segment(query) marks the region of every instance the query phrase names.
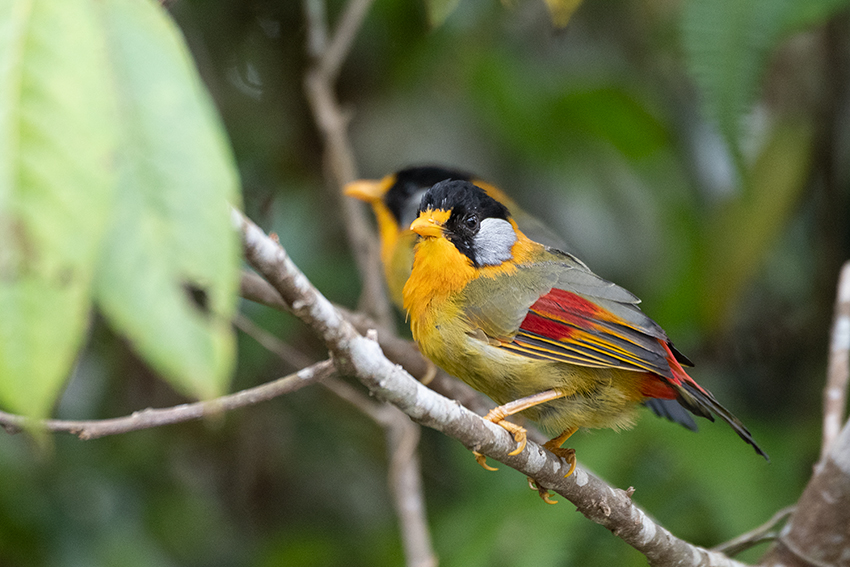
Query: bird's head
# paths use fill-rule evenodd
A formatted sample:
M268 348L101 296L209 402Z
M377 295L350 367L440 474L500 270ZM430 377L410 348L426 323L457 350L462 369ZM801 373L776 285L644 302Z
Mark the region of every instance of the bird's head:
M471 180L471 175L465 172L438 166L412 166L388 175L379 180L364 179L348 183L343 190L345 194L371 204L375 207L384 206L398 227L407 228L416 217L421 197L434 184L447 179Z
M506 207L487 195L485 191L468 181L448 180L436 184L424 194L420 203L417 217L409 228L425 240L444 238L450 242L458 252L466 256L474 267L496 266L512 259L512 248L519 238L518 231Z

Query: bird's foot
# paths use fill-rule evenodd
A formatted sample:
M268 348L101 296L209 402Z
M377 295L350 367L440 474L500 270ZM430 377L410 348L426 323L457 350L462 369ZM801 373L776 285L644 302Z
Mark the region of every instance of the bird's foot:
M550 447L545 447L550 451L557 456L563 459L570 467L564 478L571 476L575 471L577 463L575 455L575 449L570 448Z
M474 455L477 463L486 470L491 471L497 471L499 468L489 466L486 461L486 456L476 451L473 451L473 455Z
M570 466L569 470L565 477L568 477L574 473L576 466L575 450L571 448L563 448L560 446L577 431L576 427L566 430L556 437L543 444L543 447L551 452L555 455L565 460Z
M572 432L572 430L544 444L543 447L564 460L570 467L564 478L568 477L574 473L576 466L575 450L571 448L562 448L559 446ZM542 500L548 504L555 504L558 502L552 499L549 490L541 486L535 481L528 476L529 487L537 491Z
M528 482L529 486L532 490L536 490L543 501L548 504L556 504L559 502L551 499L551 494L549 490L537 484L535 480L530 477L527 477Z
M521 426L505 420L506 414L498 407L490 411L484 418L500 426L510 433L518 444L517 448L509 453L511 456L519 454L525 447L527 443L527 430ZM486 462L486 457L477 451L473 451L475 458L479 465L489 471L495 471L499 469L489 466Z
M519 454L525 448L527 441L527 430L523 427L506 420L506 415L500 406L490 411L484 418L500 426L513 435L514 439L518 444L517 448L508 454L512 456Z

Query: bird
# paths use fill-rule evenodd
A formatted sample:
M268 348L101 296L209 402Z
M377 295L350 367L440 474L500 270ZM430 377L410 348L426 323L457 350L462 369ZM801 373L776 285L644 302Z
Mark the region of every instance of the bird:
M433 185L447 179L464 180L472 182L509 209L518 225L532 238L542 243L562 249L566 248L565 242L534 216L522 210L504 191L474 174L458 169L437 165L418 165L406 167L388 175L379 180L361 179L346 184L343 191L346 195L370 203L376 218L381 246L381 259L384 267L385 279L391 300L401 310L403 305L402 290L413 267L413 252L418 236L408 228L417 215L422 195Z
M343 191L346 195L366 202L371 205L377 221L385 279L392 302L403 311L403 288L412 271L415 245L420 236L408 228L417 215L420 203L425 192L438 182L451 179L468 181L480 188L489 196L505 206L520 229L530 238L542 244L561 250L569 251L571 247L542 221L522 209L500 188L477 175L461 169L434 164L426 165L411 165L389 174L379 180L363 179L347 183ZM675 401L651 398L643 402L653 413L695 431L698 427L687 411Z
M715 415L725 422L762 457L769 460L745 425L688 375L684 368L693 364L674 347L664 330L638 307L640 300L629 291L598 276L573 255L531 240L518 226L507 207L468 180L447 180L435 184L425 192L409 229L418 236L412 270L402 292L414 339L426 358L500 404L484 417L511 432L518 447L509 454L519 454L526 445L526 429L506 419L518 413L559 434L543 446L566 461L571 476L576 468L575 450L561 447L576 430L598 428L624 429L633 426L640 403L672 400L692 414L714 421ZM478 463L488 468L484 457L476 452Z

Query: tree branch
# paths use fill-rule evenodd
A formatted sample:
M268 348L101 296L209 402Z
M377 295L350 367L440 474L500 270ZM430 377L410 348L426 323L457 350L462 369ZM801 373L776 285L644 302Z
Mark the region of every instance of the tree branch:
M0 411L0 425L9 433L16 433L26 429L42 429L50 432L74 434L84 441L102 437L146 429L219 415L224 412L256 404L292 392L310 384L320 381L336 373L333 363L327 359L287 376L259 386L214 399L167 408L155 409L148 408L123 417L99 420L37 420Z
M341 373L354 375L379 399L393 404L417 422L442 432L458 440L468 448L477 450L531 477L541 486L554 490L572 502L585 516L609 529L616 535L645 555L653 566L739 566L743 565L719 553L692 545L676 537L653 521L631 501L629 493L611 487L581 467L570 478L563 478L569 468L564 462L531 440L519 455L508 455L516 447L512 437L501 427L483 419L452 400L448 400L419 383L401 368L384 357L377 342L361 336L315 288L290 259L283 248L238 211L232 210L232 219L241 234L246 260L274 287L296 315L311 327L324 341Z
M365 335L369 329L378 329L377 340L385 356L393 362L400 365L415 378L420 381L429 376L431 368L419 351L415 343L398 337L393 330L385 329L369 316L359 312L352 312L341 306L334 305L340 313L359 333ZM427 383L428 387L444 396L459 402L477 414L486 414L492 407L492 403L488 398L457 379L438 369L437 374ZM292 314L291 308L285 303L278 292L265 280L252 272L243 272L240 288L240 293L243 298ZM542 444L549 438L531 424L525 424L528 430L528 438Z
M850 562L847 551L850 547L850 452L850 420L832 444L825 458L820 462L797 504L796 510L782 531L778 540L761 561L763 565L774 567L819 567L823 566L846 567Z
M407 567L436 567L438 562L432 546L425 509L419 459L416 449L419 441L420 429L407 416L392 405L375 403L348 384L340 380L327 380L322 384L341 398L349 402L385 429L387 439L389 459L388 480L397 514L399 518Z
M347 133L349 116L341 110L334 91L334 86L342 64L373 0L349 0L332 37L328 41L324 0L304 0L304 6L307 22L308 50L314 61L305 78L305 93L324 143L324 164L334 186L331 196L343 212L347 236L352 248L364 290L361 300L361 308L374 317L385 326L390 326L392 315L384 284L377 244L378 240L366 217L363 204L350 199L341 198L341 190L345 184L356 179L357 175L353 151Z
M850 275L850 262L845 262L839 278L834 320L832 330L826 385L824 391L824 425L821 458L815 467L813 475L798 502L796 508L777 541L763 558L763 564L776 567L849 566L850 527L850 420L841 426L844 419L848 383L850 379Z
M784 508L775 513L769 520L760 526L722 544L716 546L711 549L733 556L763 542L774 540L778 537L778 526L786 520L794 511L796 507L792 505Z
M850 379L850 260L843 265L839 278L828 361L827 379L824 391L824 405L823 432L821 452L821 462L825 458L833 441L840 433L846 410L848 383Z

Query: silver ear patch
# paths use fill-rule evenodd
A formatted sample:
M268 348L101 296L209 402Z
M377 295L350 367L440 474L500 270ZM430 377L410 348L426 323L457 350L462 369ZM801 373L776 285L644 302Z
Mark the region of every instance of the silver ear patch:
M492 218L486 218L480 223L480 228L473 241L473 251L478 265L498 265L512 258L511 248L518 238L511 224L504 219Z

